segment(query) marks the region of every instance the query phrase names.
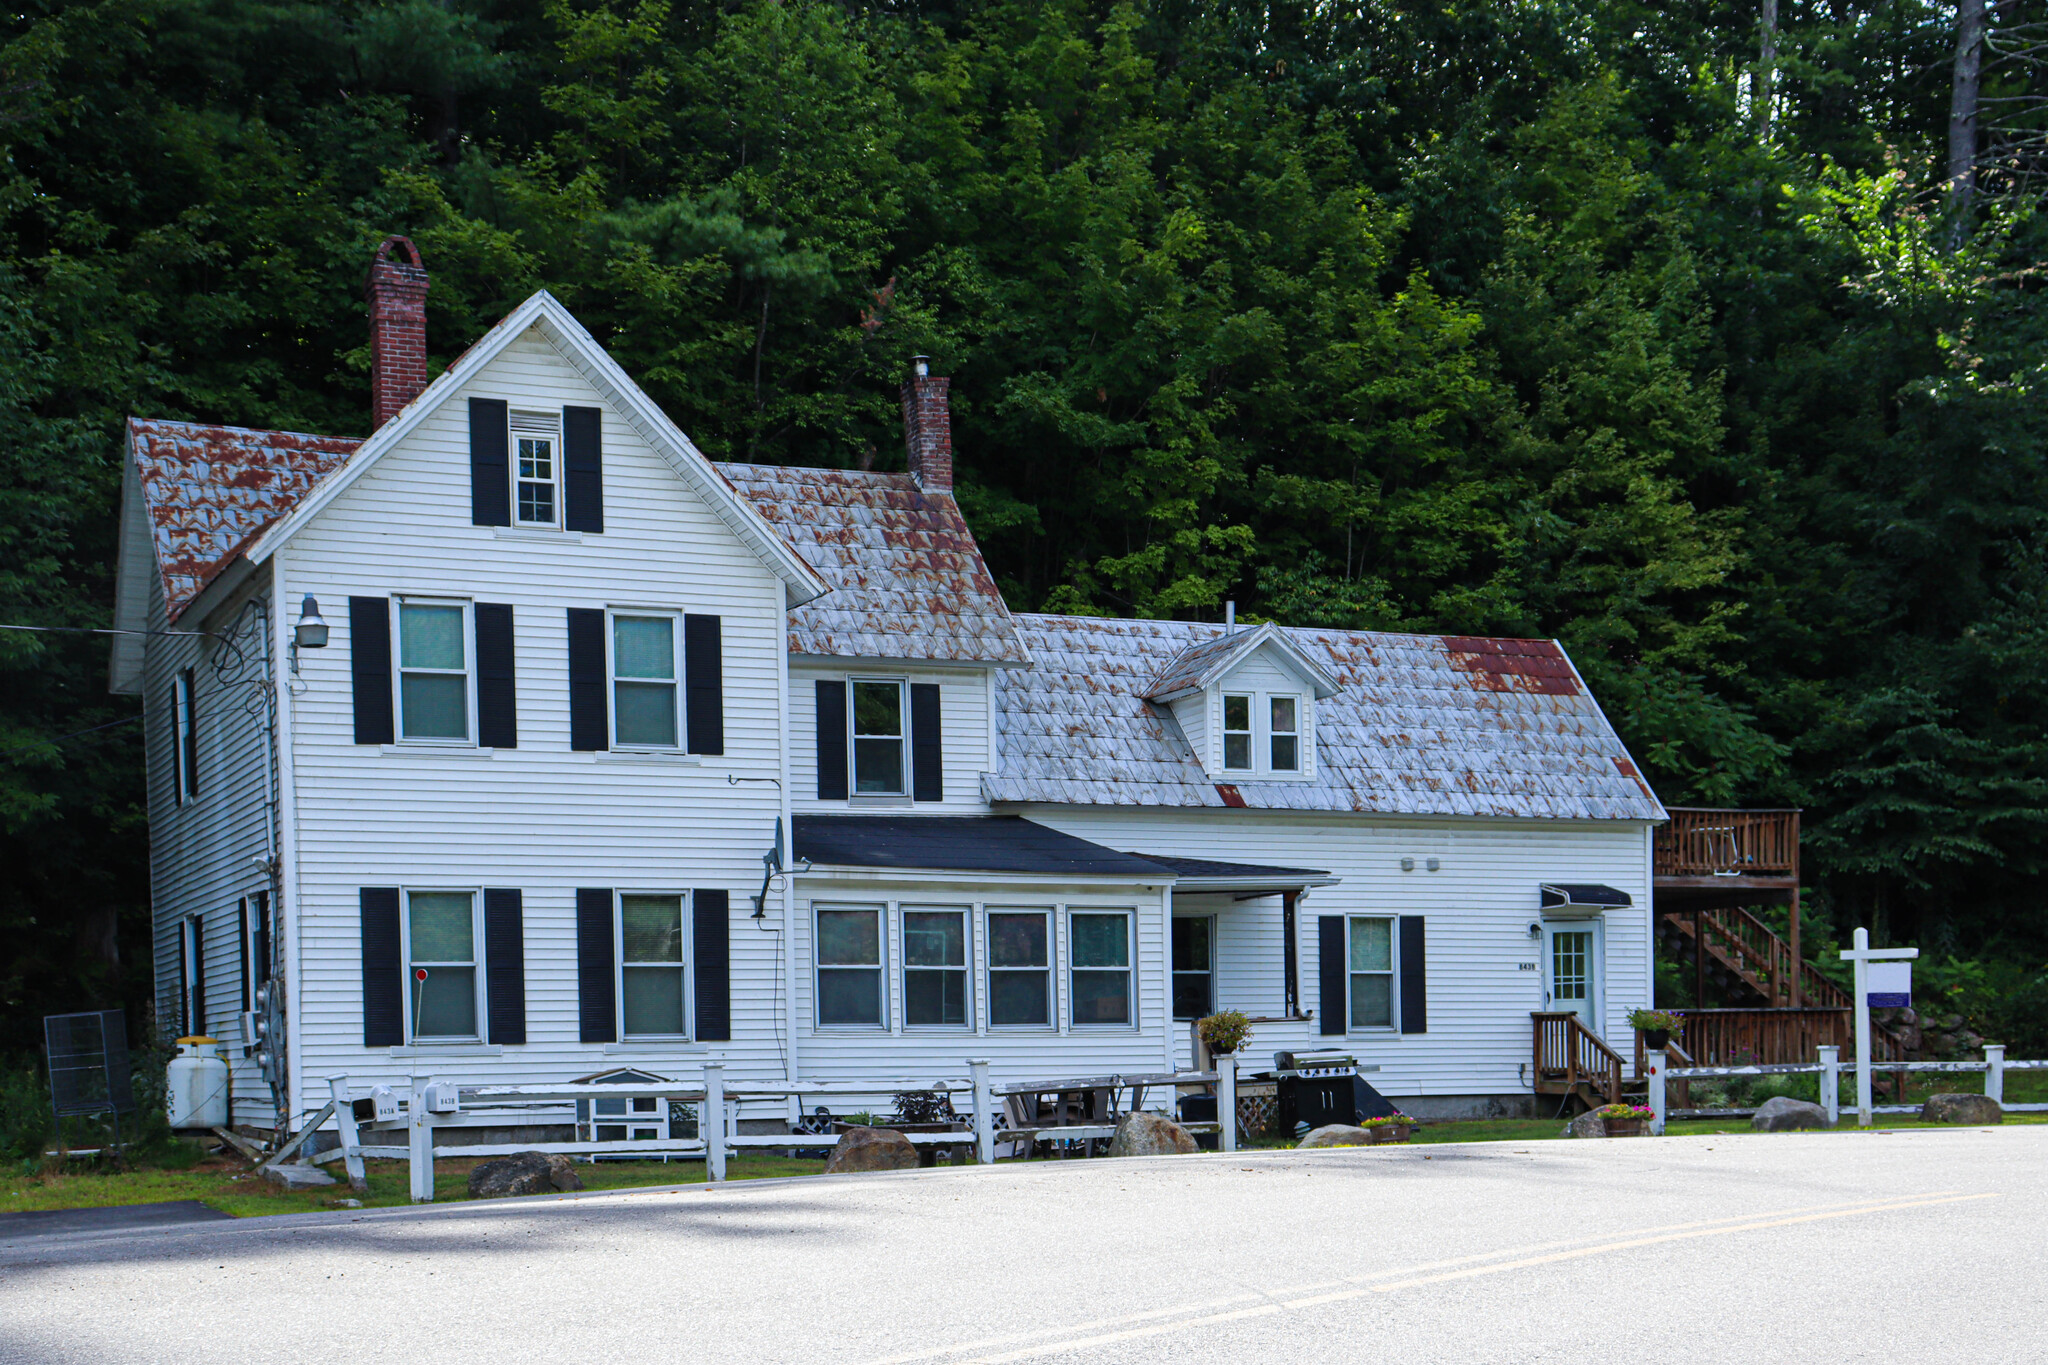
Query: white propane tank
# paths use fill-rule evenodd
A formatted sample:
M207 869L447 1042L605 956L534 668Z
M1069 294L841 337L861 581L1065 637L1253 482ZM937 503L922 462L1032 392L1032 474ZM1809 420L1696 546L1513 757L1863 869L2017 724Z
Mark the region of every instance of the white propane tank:
M206 1130L227 1126L229 1119L229 1069L219 1043L210 1037L194 1036L176 1039L178 1054L168 1063L166 1103L170 1128Z

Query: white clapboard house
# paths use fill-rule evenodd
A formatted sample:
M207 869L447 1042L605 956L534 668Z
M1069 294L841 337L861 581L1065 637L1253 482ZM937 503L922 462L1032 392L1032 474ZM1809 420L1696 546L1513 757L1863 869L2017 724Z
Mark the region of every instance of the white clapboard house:
M372 266L375 433L365 440L137 419L128 428L113 689L145 697L159 1022L167 1034L205 1033L230 1043L237 1122L269 1128L274 1108L249 1032L264 983L279 1000L280 1110L303 1115L326 1098L326 1077L551 1083L621 1069L680 1079L719 1059L734 1083L964 1075L967 1058L991 1058L996 1079L1141 1071L1190 1062L1189 1018L1230 1006L1260 1018L1249 1053L1338 1048L1413 1112L1503 1112L1530 1102L1532 1011L1568 1011L1621 1047L1627 1010L1651 998L1651 830L1664 812L1557 643L1016 614L1007 609L952 496L947 383L918 364L904 388L908 473L713 464L553 297L536 293L428 384L423 340L427 278L409 241L390 239Z

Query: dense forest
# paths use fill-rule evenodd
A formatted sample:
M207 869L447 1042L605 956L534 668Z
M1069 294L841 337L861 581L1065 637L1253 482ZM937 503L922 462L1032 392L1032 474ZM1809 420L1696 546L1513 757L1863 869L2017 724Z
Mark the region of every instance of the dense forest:
M713 457L890 469L904 460L895 388L913 352L953 376L962 504L1016 608L1218 620L1224 605L1290 623L1562 638L1667 802L1805 807L1813 944L1863 922L2009 994L2048 957L2048 501L2043 189L2048 14L2039 0L1667 0L1326 0L940 0L932 5L806 0L22 0L0 25L0 624L91 628L109 623L121 420L130 413L353 434L369 421L364 266L383 233L410 233L433 273L429 344L441 366L533 288L554 290ZM8 1049L30 1044L36 1013L147 997L146 835L136 706L105 693L105 637L0 630L0 990Z

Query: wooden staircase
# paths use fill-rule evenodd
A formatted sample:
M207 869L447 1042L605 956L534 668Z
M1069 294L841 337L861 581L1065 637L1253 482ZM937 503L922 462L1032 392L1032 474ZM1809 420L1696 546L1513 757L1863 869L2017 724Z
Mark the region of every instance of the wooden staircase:
M1567 1105L1575 1101L1587 1109L1621 1101L1624 1095L1623 1058L1581 1022L1576 1014L1565 1012L1532 1012L1535 1075L1533 1088L1536 1094L1564 1096Z
M1851 996L1810 962L1796 959L1790 944L1749 911L1736 907L1716 907L1663 913L1659 918L1659 937L1674 956L1692 957L1699 941L1703 941L1708 972L1722 989L1766 1009L1792 1006L1791 983L1797 973L1800 1003L1817 1008L1850 1008Z

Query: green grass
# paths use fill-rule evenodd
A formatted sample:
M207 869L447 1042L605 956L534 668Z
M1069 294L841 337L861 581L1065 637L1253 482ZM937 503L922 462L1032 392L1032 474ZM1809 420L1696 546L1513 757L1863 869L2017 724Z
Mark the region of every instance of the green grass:
M113 1206L195 1199L234 1217L251 1217L334 1209L353 1196L337 1163L326 1167L341 1183L313 1191L285 1191L263 1180L240 1161L212 1156L185 1170L147 1169L122 1172L16 1173L0 1178L0 1213ZM589 1191L701 1182L706 1178L702 1161L577 1163L577 1172ZM403 1161L367 1161L370 1192L360 1200L368 1208L410 1204L407 1165ZM728 1160L728 1178L738 1180L820 1173L825 1162L749 1153ZM467 1200L466 1181L476 1159L442 1159L436 1162L436 1202Z

